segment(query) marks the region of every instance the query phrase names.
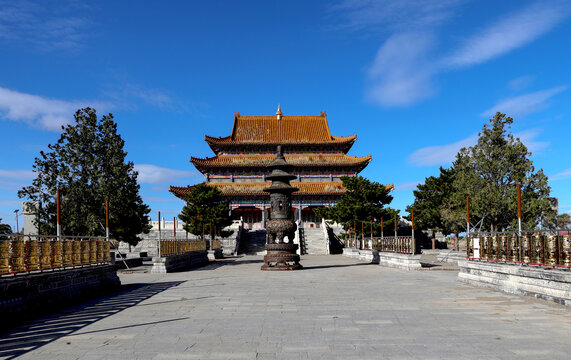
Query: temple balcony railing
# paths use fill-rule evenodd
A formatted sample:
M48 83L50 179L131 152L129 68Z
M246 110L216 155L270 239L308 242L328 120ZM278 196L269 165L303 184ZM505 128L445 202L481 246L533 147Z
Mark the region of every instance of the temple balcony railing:
M172 238L174 239L162 239L159 241L160 251L160 256L163 257L201 251L206 251L207 249L206 240L196 239L198 240L182 240ZM217 242L220 247L220 241L215 239L212 243Z
M495 233L485 232L481 232L470 234L467 238L467 249L466 255L469 260L479 260L508 263L522 264L551 267L567 268L571 268L571 234L566 231L526 231L521 233L521 235L517 232L501 232Z
M67 269L79 267L111 264L110 248L112 244L103 237L90 237L68 236L49 236L9 234L0 236L0 275L4 276L8 275L31 274L41 272Z

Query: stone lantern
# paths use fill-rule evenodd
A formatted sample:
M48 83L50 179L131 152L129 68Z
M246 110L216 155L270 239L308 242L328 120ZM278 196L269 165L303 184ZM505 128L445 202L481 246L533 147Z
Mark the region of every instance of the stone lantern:
M286 161L283 155L282 147L278 145L276 158L268 167L272 173L265 178L272 181L271 186L263 191L270 193L270 218L267 222L266 226L269 242L265 247L267 254L264 258L264 265L260 268L263 270L295 270L302 269L302 265L299 264L300 257L296 252L298 245L293 243L297 226L293 220L291 194L299 190L290 185L290 181L297 178L288 172L293 168ZM285 243L285 237L289 239Z

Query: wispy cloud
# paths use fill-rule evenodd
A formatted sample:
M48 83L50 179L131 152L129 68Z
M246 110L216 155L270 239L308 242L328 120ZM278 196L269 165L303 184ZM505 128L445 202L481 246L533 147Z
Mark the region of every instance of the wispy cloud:
M456 14L461 1L415 1L411 0L399 1L347 0L336 3L328 9L341 19L337 28L355 31L363 30L380 31L390 34L380 47L367 73L367 83L366 96L368 100L384 107L407 106L428 98L437 93L435 78L438 74L476 65L501 56L526 45L547 33L569 16L571 7L568 1L535 2L528 6L509 14L504 14L497 20L468 37L447 55L435 55L438 51L438 26L442 25Z
M83 107L90 106L98 109L111 107L108 103L89 101L68 101L49 98L37 95L27 94L5 88L0 87L0 119L23 122L40 129L51 131L60 131L62 126L70 123L76 110Z
M535 40L549 31L569 15L569 2L555 1L547 2L541 1L532 4L510 15L503 17L466 41L461 47L445 60L448 65L462 67L482 63L521 47Z
M93 24L88 15L92 8L82 2L74 1L59 1L55 2L41 1L6 1L0 0L0 40L9 41L15 43L29 45L44 51L76 50L87 37Z
M471 146L476 143L478 138L476 134L474 134L464 139L450 144L425 147L417 150L407 157L407 162L408 162L417 166L423 166L446 165L452 163L456 155L461 148Z
M549 180L555 181L556 180L561 180L571 178L571 168L570 168L563 171L550 176L549 175Z
M514 134L514 137L519 138L522 143L527 147L530 152L535 153L539 152L546 148L550 145L550 141L540 141L535 139L541 134L541 129L530 129L528 130L522 131Z
M364 30L413 31L422 28L432 27L440 24L449 18L454 14L454 7L462 2L459 0L428 0L424 1L410 0L402 0L398 1L388 0L344 0L331 5L328 10L330 15L339 17L337 22L337 27L342 29L357 30Z
M485 117L491 116L497 112L505 113L511 116L521 116L541 110L548 106L547 102L550 98L567 90L567 86L560 86L548 89L522 95L515 97L502 100L491 108L483 112L481 115Z
M12 170L0 169L0 178L3 178L15 180L30 180L34 179L36 174L33 171L29 170Z
M179 182L186 178L186 180L193 179L202 178L202 174L195 170L180 170L160 167L152 164L135 164L135 169L139 174L138 181L142 183L161 184L165 184Z
M516 91L520 91L526 88L535 80L535 76L529 75L524 75L513 79L508 82L507 87L512 90Z
M473 146L478 142L478 135L475 134L461 140L450 144L430 146L419 149L414 152L407 157L407 162L419 166L449 165L454 161L457 154L461 148ZM542 150L549 146L550 142L536 140L541 133L541 129L531 129L512 134L517 138L532 152L537 152Z
M367 97L369 101L385 106L404 106L430 97L435 91L431 79L435 69L431 67L430 62L427 61L428 53L432 47L433 39L429 34L411 33L400 33L390 37L378 51L376 57L368 71L368 78L369 88L367 92Z
M413 181L415 182L408 182L402 183L395 185L395 191L416 189L416 187L422 182L418 181Z

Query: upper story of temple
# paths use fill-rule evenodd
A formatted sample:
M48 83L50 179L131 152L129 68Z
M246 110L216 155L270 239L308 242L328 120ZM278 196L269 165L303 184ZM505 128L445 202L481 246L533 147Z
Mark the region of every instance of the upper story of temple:
M224 137L214 137L206 135L205 139L215 154L215 157L199 158L191 157L190 161L205 177L208 183L245 182L263 182L269 173L266 166L274 160L277 145L282 145L286 161L295 167L292 172L297 178L296 182L339 182L341 176L355 176L365 168L371 160L371 156L358 157L346 155L358 136L335 136L330 133L326 112L317 115L291 116L283 115L279 105L275 116L242 116L239 112L235 113L231 135Z

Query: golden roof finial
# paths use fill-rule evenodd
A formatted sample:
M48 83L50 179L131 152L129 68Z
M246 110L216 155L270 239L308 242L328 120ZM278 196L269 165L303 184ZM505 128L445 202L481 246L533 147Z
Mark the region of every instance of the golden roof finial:
M280 104L278 104L278 108L276 113L277 119L278 120L280 120L282 116L282 113Z

